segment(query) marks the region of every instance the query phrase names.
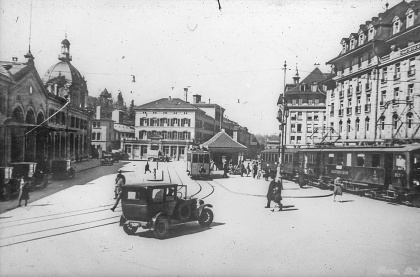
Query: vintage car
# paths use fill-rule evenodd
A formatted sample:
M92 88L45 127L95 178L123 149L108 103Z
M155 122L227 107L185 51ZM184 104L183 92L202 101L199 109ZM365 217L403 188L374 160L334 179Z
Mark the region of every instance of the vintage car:
M71 160L52 160L51 163L51 170L52 178L55 179L73 179L75 176L75 170L72 166Z
M114 158L112 153L108 153L104 152L102 154L102 158L100 160L100 164L103 165L113 165L114 161Z
M15 163L11 163L10 166L13 167L12 179L12 187L19 187L19 180L21 176L25 177L29 185L29 188L32 189L39 186L44 187L48 186L48 174L41 171L37 170L37 162L17 162Z
M122 187L122 210L123 214L120 219L120 224L128 235L133 235L139 227L153 231L156 238L161 239L165 239L169 237L169 230L171 226L182 224L193 221L197 221L201 226L208 227L213 221L213 213L211 209L213 206L210 204L204 204L204 201L196 198L186 198L187 190L186 186L174 184L150 182L150 183L129 184Z

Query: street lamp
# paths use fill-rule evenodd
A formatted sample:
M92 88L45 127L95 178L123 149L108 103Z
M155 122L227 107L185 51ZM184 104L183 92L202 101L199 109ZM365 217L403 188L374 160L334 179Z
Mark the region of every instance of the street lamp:
M287 64L285 60L283 69L284 73L284 85L283 92L280 96L279 103L281 106L278 112L277 119L279 122L279 128L281 132L279 132L279 149L278 154L279 158L277 170L277 178L281 180L282 176L281 173L281 169L283 165L284 161L285 144L286 140L286 130L285 126L287 123L287 118L289 114L288 115L289 112L287 108L286 109L287 103L285 98L286 84L286 76Z

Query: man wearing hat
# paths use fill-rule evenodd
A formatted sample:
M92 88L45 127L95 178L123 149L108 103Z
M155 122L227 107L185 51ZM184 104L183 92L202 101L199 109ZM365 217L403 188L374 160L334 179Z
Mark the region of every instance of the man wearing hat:
M122 170L118 170L118 173L115 180L115 187L114 191L115 195L114 199L116 199L118 197L118 193L117 193L119 185L118 183L119 179L122 179L122 185L125 185L126 181L126 179L124 175L122 174Z

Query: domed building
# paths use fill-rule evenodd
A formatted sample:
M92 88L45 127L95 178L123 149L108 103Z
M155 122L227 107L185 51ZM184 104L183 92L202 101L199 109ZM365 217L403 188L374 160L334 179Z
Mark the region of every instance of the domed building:
M42 80L48 92L48 116L52 116L48 124L53 130L49 135L50 148L49 155L50 159L62 158L76 160L89 157L90 151L91 116L86 107L88 95L88 91L85 78L80 73L71 63L72 57L70 54L70 42L66 37L61 43L61 53L58 58L59 62L50 67L45 74Z

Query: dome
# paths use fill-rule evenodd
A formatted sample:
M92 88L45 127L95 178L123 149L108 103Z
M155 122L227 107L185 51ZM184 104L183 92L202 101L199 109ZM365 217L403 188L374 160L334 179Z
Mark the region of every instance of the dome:
M80 73L70 62L66 61L61 61L49 68L45 74L43 78L43 83L45 84L47 83L51 80L56 78L60 76L64 76L66 82L69 82L73 84L82 84L84 83L84 79Z
M62 44L69 46L70 44L70 43L67 39L66 37L61 43Z

